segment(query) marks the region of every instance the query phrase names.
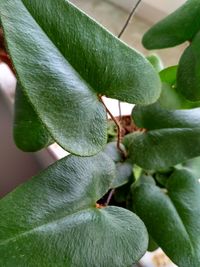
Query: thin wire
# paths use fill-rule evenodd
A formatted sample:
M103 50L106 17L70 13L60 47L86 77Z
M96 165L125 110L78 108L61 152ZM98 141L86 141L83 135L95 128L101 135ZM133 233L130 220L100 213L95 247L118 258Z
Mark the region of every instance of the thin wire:
M134 15L137 9L137 8L141 2L143 0L138 0L136 4L135 6L134 4L134 6L125 23L122 29L118 35L118 38L122 38L121 37L125 31L127 27Z
M134 6L125 23L123 27L118 35L119 40L125 31L127 27L134 15L138 7L142 0L138 0L136 4L135 6L134 4ZM121 103L122 102L118 101L119 117L120 122L121 121L122 115L121 107Z

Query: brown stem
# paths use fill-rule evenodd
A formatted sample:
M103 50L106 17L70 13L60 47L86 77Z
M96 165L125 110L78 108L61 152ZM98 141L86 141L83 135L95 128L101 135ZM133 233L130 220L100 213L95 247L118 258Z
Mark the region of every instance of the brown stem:
M107 107L102 98L103 97L99 97L99 98L101 102L105 108L107 112L110 116L111 118L114 122L116 124L118 136L117 134L117 147L120 152L121 152L124 157L126 157L124 150L122 149L120 145L122 137L121 131L122 132L120 123L118 121L113 115Z
M108 206L110 202L115 191L115 189L112 189L109 193L107 200L105 204L105 206Z

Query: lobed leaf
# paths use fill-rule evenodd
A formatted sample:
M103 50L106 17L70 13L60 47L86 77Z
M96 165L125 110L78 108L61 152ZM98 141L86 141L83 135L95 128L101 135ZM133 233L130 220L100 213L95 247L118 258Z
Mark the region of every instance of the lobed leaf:
M15 115L13 128L13 132L15 143L21 150L28 152L34 152L39 150L51 144L53 141L47 130L41 122L30 103L28 101L26 97L18 84L16 89L15 98Z
M79 155L86 156L98 153L106 142L106 112L97 95L103 95L132 103L148 104L153 102L158 98L160 91L160 80L150 63L140 54L123 43L86 15L68 1L62 0L49 0L45 1L35 0L1 0L0 5L0 15L9 52L23 90L43 123L50 133L55 141L68 151Z
M142 41L144 46L148 49L159 49L176 46L186 41L191 41L194 37L196 33L200 30L200 19L199 15L200 11L200 4L199 0L188 0L187 2L171 14L156 24L147 31L143 37Z
M198 267L200 264L200 223L199 219L200 213L200 204L199 200L200 196L200 184L190 171L186 170L176 170L171 176L167 184L167 193L164 193L158 186L147 184L141 184L137 187L133 188L134 207L136 212L145 223L150 234L156 242L165 252L178 266L185 267L191 266Z
M91 158L85 157L69 156L57 162L37 176L36 176L0 201L0 211L1 215L0 226L0 265L5 267L10 266L14 266L18 267L25 266L33 267L38 266L44 267L48 266L89 267L109 266L124 267L129 266L139 260L146 250L148 242L148 236L143 222L135 215L131 212L122 208L114 207L96 208L96 201L104 195L108 191L115 176L115 167L113 161L104 154L101 153Z

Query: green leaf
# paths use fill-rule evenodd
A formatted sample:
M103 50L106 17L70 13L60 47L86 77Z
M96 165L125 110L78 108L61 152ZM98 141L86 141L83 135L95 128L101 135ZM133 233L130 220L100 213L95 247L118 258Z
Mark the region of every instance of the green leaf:
M2 0L0 4L0 15L6 38L8 49L10 54L23 90L39 116L56 142L69 152L81 155L89 155L98 153L106 142L106 112L97 95L104 95L133 103L148 104L153 102L158 98L160 91L160 81L158 76L151 65L145 58L116 38L78 9L68 1L62 0L56 1L52 0L44 1L36 0L32 1L26 0Z
M125 162L121 150L120 152L118 148L116 142L109 142L105 147L103 151L106 154L115 162L116 170L116 174L115 178L112 183L111 188L116 188L121 186L129 182L133 177L133 166L128 160L126 161ZM120 144L122 150L126 151L124 145L122 144Z
M116 163L116 176L112 183L111 187L114 188L120 187L121 186L129 182L129 181L134 179L133 176L133 164L132 164L128 161L124 161L126 162L122 162Z
M52 266L67 267L116 266L131 266L131 264L137 262L144 253L147 247L148 241L147 231L143 223L136 215L129 211L118 207L107 207L100 209L96 208L96 201L104 195L109 189L115 174L115 169L113 161L104 154L101 153L93 157L85 157L69 156L57 162L46 170L8 195L0 201L0 211L1 215L0 226L0 266L12 266L20 267L23 266L35 267L36 265L41 267Z
M200 19L199 15L200 11L200 0L189 0L183 5L171 14L156 24L147 31L143 37L142 41L144 46L148 49L158 49L176 46L188 40L192 40L195 35L200 29Z
M198 180L200 179L200 157L196 157L196 158L191 159L187 161L182 164L183 167L189 169Z
M176 91L176 82L177 70L177 66L171 66L173 67L169 67L163 70L159 73L162 83L162 89L160 97L157 102L164 108L169 109L177 109L190 108L190 103L186 103L190 101L188 101L180 94Z
M191 44L190 45L185 51L181 57L179 64L177 76L177 91L178 91L187 99L191 101L199 101L200 99L200 61L199 63L200 53L199 49L200 43L200 31L195 37Z
M198 107L200 106L200 102L192 102L186 99L185 98L181 93L177 91L177 80L176 82L177 76L177 72L178 66L173 66L167 68L163 70L159 73L162 83L162 89L160 97L157 102L164 108L167 109L186 109Z
M29 152L34 152L39 150L51 144L53 141L48 132L44 126L39 119L37 115L33 109L31 105L27 100L20 87L18 83L16 90L15 97L15 114L13 130L14 139L16 144L21 150Z
M132 113L132 117L136 125L141 128L145 128L149 130L169 128L199 128L200 126L200 108L191 109L185 110L168 110L161 108L159 104L157 104L159 103L147 106L135 106Z
M109 142L111 143L106 143L108 144L104 147L103 152L111 158L115 163L120 162L122 162L124 160L123 157L122 152L118 149L117 144L117 142ZM121 149L125 151L125 148L123 144L120 144Z
M159 247L150 235L149 236L149 240L148 249L146 249L150 252L152 252L159 248Z
M179 170L174 172L170 178L167 185L167 193L163 192L161 189L154 185L146 184L142 184L133 190L134 207L136 212L145 223L150 234L156 242L165 252L178 266L185 267L191 266L196 267L200 267L200 200L199 202L200 194L200 184L192 174L192 173L186 170Z
M164 129L154 130L144 133L134 133L130 134L125 137L123 142L128 152L128 156L132 162L147 170L163 170L192 158L200 156L200 128L189 129L189 128L181 129L183 128L175 128L171 129Z
M160 72L164 67L163 68L163 63L159 56L155 54L152 54L146 57L147 59L152 65L157 72Z
M159 73L161 81L164 83L166 83L172 86L176 84L176 82L177 70L178 66L171 66L167 68L166 68Z

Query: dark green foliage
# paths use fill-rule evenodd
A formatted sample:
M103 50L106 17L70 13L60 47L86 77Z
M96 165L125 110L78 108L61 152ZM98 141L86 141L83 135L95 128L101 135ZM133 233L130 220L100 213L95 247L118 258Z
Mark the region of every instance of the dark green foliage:
M200 15L199 17L200 9L200 0L188 0L185 4L178 9L167 17L153 26L151 29L146 32L143 38L143 45L148 49L158 49L176 46L186 41L191 41L200 28Z
M82 158L74 156L69 156L57 162L46 170L4 198L0 203L0 211L1 215L0 226L0 266L28 266L33 267L38 266L42 267L51 266L91 267L108 266L131 266L131 264L136 263L146 250L148 242L148 236L143 223L138 217L129 211L118 207L106 207L100 209L96 208L96 201L108 191L115 176L115 169L113 161L102 153L91 158ZM117 254L117 258L112 256Z
M200 64L199 60L200 56L200 32L197 32L199 33L195 36L190 45L185 51L182 56L179 63L177 77L177 90L187 99L191 101L199 101L200 99Z
M199 183L190 171L184 169L173 172L166 186L166 191L159 188L157 186L143 183L133 189L134 209L135 207L136 212L142 219L145 223L150 234L156 242L177 265L183 267L190 267L188 266L198 267L200 264L200 223L199 219L200 213L200 204L199 200L200 192L200 185Z
M66 0L33 1L25 0L2 0L0 4L0 14L9 52L22 87L28 99L55 141L68 151L83 156L93 155L102 149L106 142L106 111L99 101L98 95L104 95L132 103L145 104L150 104L158 98L160 91L160 83L159 78L151 65L143 56L120 41Z
M53 141L48 132L44 126L41 122L30 103L28 101L18 84L16 89L15 98L15 116L14 120L13 133L14 139L16 144L21 150L29 152L34 152L39 150L51 144Z
M191 42L183 54L178 65L163 69L162 61L155 55L145 57L122 42L68 1L64 0L0 0L0 19L4 32L7 46L18 80L15 103L14 138L18 147L25 151L37 151L47 146L54 140L66 150L74 154L60 160L10 193L0 201L0 267L130 267L140 259L147 249L152 251L159 246L180 267L200 267L200 262L200 86L200 56L199 52L200 36L200 0L189 0L175 12L151 28L144 36L143 43L148 49L171 47L186 41ZM107 119L107 110L102 100L102 95L135 104L132 114L134 125L129 117L117 118L118 123Z
M196 157L200 155L200 128L190 129L192 128L168 128L164 129L153 130L145 133L134 133L126 136L124 140L125 147L127 148L128 154L132 162L147 170L159 170L166 169L172 166L183 162L189 159Z

